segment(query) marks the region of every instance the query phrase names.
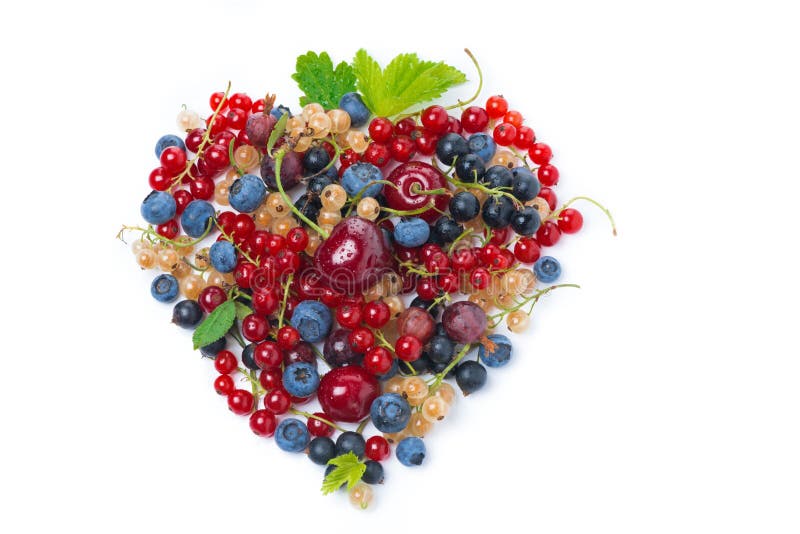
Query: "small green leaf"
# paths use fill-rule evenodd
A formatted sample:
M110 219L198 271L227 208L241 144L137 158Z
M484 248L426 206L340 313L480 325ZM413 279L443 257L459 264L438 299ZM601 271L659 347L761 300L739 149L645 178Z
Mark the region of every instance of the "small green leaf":
M286 126L288 119L288 113L283 113L275 125L268 139L267 146L267 154L271 154L273 148L276 143L280 137L282 137L285 132Z
M356 78L352 68L347 62L341 62L334 68L332 60L326 52L322 52L318 55L314 51L310 51L298 57L296 63L296 71L292 76L305 95L300 98L300 105L304 106L309 103L316 102L320 104L326 109L337 109L340 98L346 93L355 91Z
M235 308L236 318L241 321L242 320L249 315L253 313L253 310L245 304L239 301L235 301Z
M330 460L327 464L337 466L329 474L325 476L321 490L325 495L334 492L346 483L348 491L360 481L366 469L366 464L362 461L352 452L338 456Z
M195 349L208 345L220 339L226 334L233 324L236 316L236 308L233 300L227 300L216 308L195 330L192 337L194 348Z

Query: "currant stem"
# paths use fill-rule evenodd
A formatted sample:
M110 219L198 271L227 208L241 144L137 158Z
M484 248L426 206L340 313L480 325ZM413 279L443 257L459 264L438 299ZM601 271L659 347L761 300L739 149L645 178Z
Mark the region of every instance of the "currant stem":
M519 310L529 303L532 304L529 314L532 312L533 306L544 295L558 288L569 287L576 288L580 288L580 286L576 284L558 284L543 289L524 299L511 308L502 311L492 315L488 316L488 318L491 322L488 328L492 329L497 327L505 316L512 312Z
M364 429L369 421L371 420L370 416L368 416L360 422L356 430L357 433L362 434Z
M511 199L515 206L519 208L523 204L514 196L505 189L509 189L505 187L493 188L495 189L489 188L484 185L477 182L463 182L454 178L445 175L445 179L450 183L457 187L461 187L467 189L476 189L486 193L491 196L502 195Z
M367 189L373 185L380 184L387 185L396 189L396 190L400 190L397 186L391 182L386 180L375 180L369 182L363 186L351 200L348 210L345 215L345 218L350 215L354 207L356 207L359 202L363 196ZM386 210L388 208L381 207L382 210Z
M286 193L283 187L280 172L282 161L286 153L285 149L281 149L275 156L275 178L279 193L283 199L290 208L292 212L296 215L311 228L317 232L321 236L323 240L328 238L328 233L324 231L316 224L309 219L296 208L291 200Z
M607 217L612 227L613 236L617 236L617 231L615 222L609 210L597 201L589 197L581 196L573 198L566 202L557 210L548 215L544 220L549 220L551 219L558 220L559 215L568 207L575 202L579 200L584 200L590 202L601 210Z
M210 221L202 235L194 240L187 242L178 242L164 237L159 234L150 226L148 228L144 228L136 226L131 226L123 225L121 229L116 237L125 243L123 236L125 231L138 231L142 232L142 237L147 236L150 241L157 240L180 248L184 248L198 244L207 237L214 225L214 221Z
M280 311L278 321L278 327L282 329L284 322L284 317L289 293L291 284L292 284L294 273L290 273L284 285L284 291L282 299Z
M221 226L219 226L220 231L224 238L231 243L240 254L249 262L257 266L259 263L252 258L238 245L236 243L231 235L227 234Z
M331 427L342 432L346 432L346 429L345 429L333 422L322 417L306 412L298 410L294 408L290 408L289 410L292 414L302 416L310 419L314 419L326 424Z
M259 394L263 394L267 392L264 390L259 381L250 374L249 370L242 367L238 367L238 371L243 375L243 378L250 382L252 387L256 388Z
M246 173L235 163L234 156L234 147L236 140L235 138L230 141L228 149L229 156L229 160L232 166L235 171L240 177Z
M433 201L429 201L429 203L419 208L412 210L396 210L389 208L385 207L381 207L381 210L392 214L398 216L410 216L420 214L425 212L431 209L436 209Z
M440 385L444 378L465 356L471 348L471 344L466 344L460 351L453 360L447 366L444 370L436 375L431 387L435 389Z

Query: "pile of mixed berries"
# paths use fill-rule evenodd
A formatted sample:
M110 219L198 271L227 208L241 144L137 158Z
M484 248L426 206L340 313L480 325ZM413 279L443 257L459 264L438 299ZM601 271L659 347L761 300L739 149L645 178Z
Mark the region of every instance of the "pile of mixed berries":
M177 117L181 135L163 135L154 148L160 164L149 174L150 193L141 204L141 215L150 226L122 228L141 234L131 245L139 267L163 271L151 282L152 297L173 304L173 323L194 331L193 342L219 373L212 386L235 414L247 417L253 433L273 440L284 451L307 454L312 462L326 467L323 492L346 486L352 503L365 508L372 499L372 484L381 483L391 450L402 465L419 466L427 456L423 437L450 412L459 390L466 396L477 392L487 383L487 369L508 365L513 352L510 337L493 331L504 324L512 333L526 330L534 303L551 290L572 284L554 285L562 270L557 260L541 251L582 228L583 216L567 202L559 208L554 190L560 178L550 150L502 96L490 96L483 105L432 106L395 118L374 117L357 92L344 93L336 110L311 102L297 112L275 104L274 96L256 99L229 91L211 94L208 117L183 109ZM320 408L302 408L316 401Z

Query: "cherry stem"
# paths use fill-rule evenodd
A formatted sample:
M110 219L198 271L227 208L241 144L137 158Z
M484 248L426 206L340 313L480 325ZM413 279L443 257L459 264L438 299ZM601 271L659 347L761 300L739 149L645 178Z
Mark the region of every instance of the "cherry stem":
M399 190L398 186L391 182L386 180L375 180L369 182L363 186L351 200L348 210L345 215L345 218L350 215L354 207L357 207L357 205L363 196L367 189L374 185L379 184L387 185L394 188L394 189ZM381 207L382 210L387 210L387 208Z
M566 202L557 210L548 215L545 220L553 219L558 220L559 216L563 211L565 209L578 200L584 200L593 204L601 210L607 217L612 227L613 236L617 236L617 231L615 222L609 210L597 201L589 197L581 196L573 198Z
M410 185L409 191L414 194L421 195L436 195L449 194L450 190L446 188L440 188L428 190L423 190L420 184L416 182Z
M305 417L309 419L314 419L319 421L333 428L342 432L346 432L346 429L329 420L311 413L306 412L298 410L294 408L290 408L289 410L292 414L301 416Z
M281 148L275 156L275 178L279 193L283 199L290 208L293 213L311 228L317 232L323 239L328 239L329 234L323 230L316 224L298 210L286 193L283 187L280 172L283 158L287 152Z
M524 299L511 308L499 312L488 317L491 321L489 328L492 329L497 327L505 316L512 312L519 310L529 303L532 303L531 310L527 313L530 315L534 306L542 296L558 288L569 287L576 288L580 288L580 286L576 284L557 284L538 291L534 294Z
M436 209L433 201L431 200L429 203L419 208L412 210L396 210L386 207L381 207L381 210L392 214L398 216L411 216L423 213L431 209Z
M278 327L281 328L283 327L285 311L291 284L292 284L294 273L290 273L283 287L284 290L281 305L278 321Z
M462 360L471 348L471 344L466 344L460 351L452 361L447 365L443 371L435 375L434 381L430 387L434 389L438 388L441 383L446 375Z

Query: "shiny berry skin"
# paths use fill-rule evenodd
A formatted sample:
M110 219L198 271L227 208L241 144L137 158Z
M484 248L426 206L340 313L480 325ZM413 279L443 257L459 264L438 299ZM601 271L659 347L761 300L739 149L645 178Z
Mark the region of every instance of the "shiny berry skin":
M187 160L185 151L179 147L171 146L163 150L159 159L162 167L168 175L175 176L185 169Z
M395 352L398 358L404 361L411 362L416 361L421 356L422 350L422 344L418 338L410 335L403 335L398 338L395 344Z
M385 166L390 162L391 158L389 147L385 144L373 142L367 148L363 155L363 160L380 168Z
M513 143L516 147L522 150L526 150L531 147L535 140L535 135L534 131L530 127L524 126L517 126L517 135Z
M459 281L458 277L455 272L447 272L449 273L442 274L437 277L437 287L442 291L446 293L454 293L458 291L459 287Z
M557 223L559 229L562 233L573 234L579 232L583 225L583 219L582 215L578 210L571 208L564 208L559 215Z
M269 410L276 415L281 415L287 412L291 405L292 401L290 395L282 387L274 389L264 397L264 402L265 408Z
M235 388L234 382L232 377L226 374L217 377L214 381L214 388L216 392L220 395L229 395Z
M439 295L439 291L431 277L420 277L417 282L416 287L417 294L424 300L433 300Z
M364 305L362 313L364 323L373 328L381 328L387 324L390 318L391 314L390 310L387 304L382 301L373 301Z
M254 342L258 342L264 340L269 332L269 322L262 315L251 314L242 319L241 328L243 337L249 341Z
M227 101L223 92L215 92L210 96L209 103L210 107L214 112L218 109L223 110L227 105Z
M150 173L148 181L151 188L157 191L166 191L171 184L172 178L164 167L157 167Z
M558 225L551 221L545 221L540 227L536 234L536 241L542 246L554 246L560 240L561 232L559 229Z
M223 289L217 286L208 286L201 291L198 297L198 303L205 312L210 314L212 312L220 305L227 300L227 294Z
M246 289L250 289L250 281L254 272L256 271L256 266L249 262L243 261L238 264L234 271L234 278L237 284L241 288Z
M557 205L557 196L555 192L549 187L544 186L540 190L538 196L546 200L551 211L555 210Z
M259 382L264 389L268 391L278 388L282 388L282 372L280 368L273 368L271 369L266 369L261 372L259 376Z
M451 116L448 116L448 127L445 133L452 133L461 134L463 130L462 126L461 121Z
M293 348L300 342L301 338L300 333L293 326L285 325L278 330L277 337L277 342L280 347L285 350Z
M375 341L375 337L370 329L363 327L357 327L348 334L348 342L351 348L357 353L361 354L365 353L368 349L374 345Z
M198 128L193 130L188 133L185 139L185 145L188 150L195 153L199 150L200 145L201 145L206 132L203 128Z
M546 143L536 142L528 149L528 154L534 164L541 165L548 164L552 157L552 150Z
M486 110L478 106L471 106L462 111L461 123L464 130L469 133L482 132L488 124L489 120L489 116Z
M523 122L523 117L520 112L514 110L510 110L504 114L503 118L503 122L511 124L518 129L522 126Z
M228 395L228 406L231 411L237 415L245 415L250 413L254 406L255 400L252 394L248 391L240 389L236 389Z
M517 134L517 130L516 127L508 123L501 123L494 128L493 133L493 138L496 143L501 146L508 146L512 144L516 138Z
M229 374L238 369L238 363L234 354L227 350L222 350L217 355L214 361L214 368L221 374Z
M211 178L207 177L200 177L190 182L189 185L190 191L195 199L204 200L209 200L213 197L215 184Z
M401 120L394 126L396 135L410 135L414 131L417 126L413 118L408 117Z
M362 311L360 307L352 305L346 304L336 308L336 319L340 326L353 330L360 324L362 316Z
M173 239L178 236L179 231L179 227L177 222L174 218L156 227L156 232L160 235L168 239Z
M370 138L377 143L387 143L392 137L394 133L394 127L392 123L389 119L382 117L377 117L370 122L368 129Z
M541 251L539 244L534 238L528 237L521 237L516 243L514 247L514 255L517 260L522 263L533 263L540 257Z
M450 262L452 267L458 272L470 272L477 264L477 258L474 252L469 248L458 248L453 253Z
M186 207L194 198L192 194L187 190L180 189L172 193L176 203L176 215L180 215L184 211Z
M508 110L508 103L504 97L499 95L495 95L488 98L486 104L486 111L489 117L493 119L497 119L504 116Z
M388 441L382 436L372 436L366 440L365 456L374 461L379 462L388 458L390 454L390 447Z
M334 431L334 428L327 424L317 419L312 418L308 418L307 423L307 427L311 435L317 437L328 437L332 435ZM322 412L317 412L312 415L327 419L327 415Z
M304 251L308 244L309 238L307 231L302 227L295 227L289 231L286 237L287 248L291 251L298 253Z
M228 102L228 106L232 108L238 108L246 110L250 109L253 105L252 99L244 93L235 93L229 96Z
M440 138L440 135L426 130L424 130L418 134L412 135L418 152L423 155L432 155L436 150L437 144Z
M254 349L253 359L258 367L265 370L278 368L283 361L283 356L277 343L267 340L257 344Z
M480 290L486 288L489 284L491 277L490 273L486 269L482 267L478 267L473 270L470 275L469 280L470 284L475 288Z
M416 150L416 144L408 135L398 135L391 140L389 144L389 149L392 159L399 162L405 162L409 161L414 157Z
M324 375L317 392L319 402L328 417L338 421L351 422L358 422L369 413L372 402L380 393L380 386L376 378L370 373L361 367L352 365L333 369Z
M537 171L537 176L540 182L544 186L551 187L558 184L559 178L559 173L558 169L554 166L550 164L546 164L539 167Z
M218 172L223 170L230 165L229 152L227 147L223 147L219 145L212 145L204 151L204 159L211 169Z
M378 346L379 347L372 347L366 352L363 363L363 367L372 374L379 375L384 375L390 370L394 359L391 354L386 348Z
M251 215L240 213L235 215L232 234L236 238L248 238L255 230L255 224Z
M424 128L429 131L434 133L441 134L447 132L449 125L449 116L444 107L437 105L433 105L423 110L420 117L421 122Z
M249 420L249 425L251 429L256 435L264 437L270 437L274 434L277 424L275 415L270 411L263 409L259 409L252 413Z
M446 254L441 251L437 251L426 258L424 264L428 273L437 273L443 271L449 267L449 260Z
M347 167L361 161L361 155L349 148L341 154L339 159L341 166Z

